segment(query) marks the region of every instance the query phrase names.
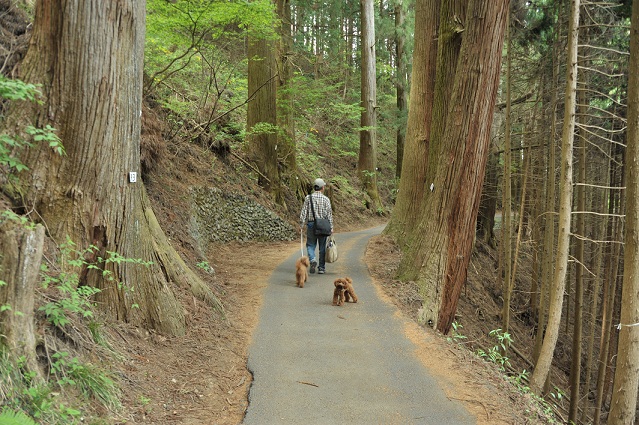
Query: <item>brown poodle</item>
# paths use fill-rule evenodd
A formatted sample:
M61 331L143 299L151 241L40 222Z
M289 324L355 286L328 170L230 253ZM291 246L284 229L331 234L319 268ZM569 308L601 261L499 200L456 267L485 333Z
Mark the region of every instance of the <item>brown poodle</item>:
M333 305L341 306L345 302L349 302L352 296L352 303L357 303L358 299L355 293L352 284L352 280L348 277L343 278L339 278L334 281L335 288L333 296Z
M298 287L303 288L305 283L308 278L308 268L310 265L309 258L305 256L299 258L296 262L296 283Z

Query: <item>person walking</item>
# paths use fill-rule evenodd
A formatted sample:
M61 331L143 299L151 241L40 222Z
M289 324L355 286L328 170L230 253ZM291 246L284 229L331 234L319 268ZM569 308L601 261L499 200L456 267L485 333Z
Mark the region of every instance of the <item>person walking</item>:
M315 219L326 219L330 221L331 229L331 234L333 231L333 220L331 203L329 198L323 194L325 186L324 179L318 178L314 182L314 192L306 196L302 208L300 215L300 226L302 230L306 226L307 241L306 243L307 253L311 264L309 272L313 274L317 267L318 274L325 274L325 269L326 242L328 236L315 236L314 225ZM319 264L316 257L316 245L319 244Z

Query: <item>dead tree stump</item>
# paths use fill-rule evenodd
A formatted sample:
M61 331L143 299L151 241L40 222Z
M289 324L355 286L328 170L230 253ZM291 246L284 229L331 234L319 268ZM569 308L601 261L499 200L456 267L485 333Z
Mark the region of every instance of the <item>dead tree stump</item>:
M25 361L24 366L29 372L35 372L40 379L42 375L37 361L36 348L36 339L34 329L34 313L35 291L38 280L43 255L44 233L44 226L38 225L34 228L29 228L8 221L0 225L0 281L4 282L0 287L0 306L4 306L0 315L0 343L9 349L10 356L14 359L22 357Z

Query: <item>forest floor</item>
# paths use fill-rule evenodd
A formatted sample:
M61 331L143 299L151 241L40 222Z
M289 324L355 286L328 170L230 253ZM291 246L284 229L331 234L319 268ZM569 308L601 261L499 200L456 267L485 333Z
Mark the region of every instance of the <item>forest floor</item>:
M146 334L140 335L130 328L127 335L120 329L122 344L120 351L129 353L127 380L131 383L123 400L128 400L123 418L125 423L173 424L240 424L248 404L247 398L251 379L246 364L251 335L257 323L264 289L271 271L300 247L298 242L275 243L232 243L216 247L216 276L224 289L226 318L214 317L203 307L192 317L187 336L168 338ZM434 375L443 380L452 391L447 394L450 399L462 401L469 411L476 416L478 424L526 424L547 423L532 406L530 397L516 390L493 365L483 361L466 349L431 330L414 325L407 336L415 343L416 354ZM413 296L398 288L391 274L398 259L398 252L387 238L381 236L371 239L366 257L369 268L386 301L396 305L400 315L414 317L414 303L408 301ZM260 252L259 261L255 261L255 251Z

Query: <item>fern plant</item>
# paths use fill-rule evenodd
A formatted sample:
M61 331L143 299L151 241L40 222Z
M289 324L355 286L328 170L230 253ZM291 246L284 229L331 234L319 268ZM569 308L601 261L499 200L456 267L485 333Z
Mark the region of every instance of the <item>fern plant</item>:
M4 425L36 425L36 422L30 417L24 413L20 411L14 411L10 409L5 408L0 414L0 423Z

